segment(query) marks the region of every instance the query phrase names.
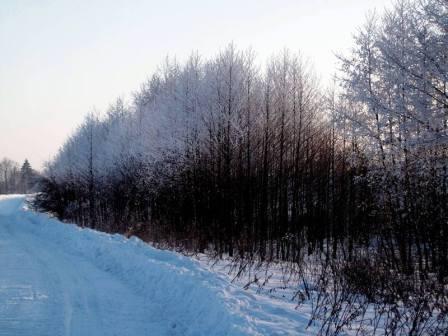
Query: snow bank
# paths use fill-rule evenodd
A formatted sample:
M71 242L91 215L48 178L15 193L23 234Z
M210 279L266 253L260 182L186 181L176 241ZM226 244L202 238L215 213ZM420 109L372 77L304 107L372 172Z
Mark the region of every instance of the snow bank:
M63 223L44 214L38 214L23 207L24 196L14 196L6 198L1 196L0 215L16 216L15 222L30 233L46 241L53 246L55 251L62 250L67 253L79 256L128 285L140 296L159 306L163 316L172 321L174 335L306 335L313 333L305 329L308 319L294 310L294 305L273 301L268 298L249 293L230 283L226 277L209 272L199 262L173 252L158 250L134 237L128 239L120 235L111 235Z
M24 196L20 195L0 195L0 216L7 216L19 211L22 207L24 200Z

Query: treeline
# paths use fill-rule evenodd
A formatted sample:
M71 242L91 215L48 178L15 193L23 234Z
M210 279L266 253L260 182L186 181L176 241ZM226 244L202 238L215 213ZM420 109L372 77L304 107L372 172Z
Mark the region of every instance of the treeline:
M338 145L325 98L322 94L308 64L300 57L285 50L271 60L264 71L257 68L253 54L249 51L239 51L232 44L212 60L203 60L195 54L183 66L169 60L136 94L132 106L126 106L120 99L109 110L104 120L91 114L63 147L57 157L48 167L48 189L44 198L45 206L61 217L103 230L125 232L136 223L156 241L167 241L175 246L180 244L192 250L214 249L219 253L256 255L268 259L294 259L305 241L321 246L326 237L342 235L346 216L363 217L362 213L351 206L357 192L348 189L347 173L351 168ZM356 219L352 232L362 232Z
M31 166L27 159L21 166L16 162L7 158L3 158L0 162L0 194L11 194L20 193L25 194L30 192L34 192L38 191L39 187L39 183L40 177L39 175Z
M415 2L399 1L381 17L372 16L356 34L352 54L342 57L336 85L330 92L323 92L309 64L300 56L285 50L272 57L264 68L259 67L252 50L241 51L231 45L210 60L194 54L183 64L169 59L135 94L130 105L118 100L102 118L92 113L67 141L53 161L48 164L45 190L37 199L37 205L61 218L101 230L136 234L148 240L193 251L211 251L247 260L286 261L301 267L311 255L321 260L321 291L342 282L354 293L360 293L371 302L410 305L414 313L409 333L418 332L434 311L443 313L441 321L446 324L448 261L448 170L448 54L448 3L443 0L426 0ZM389 329L392 334L404 326L391 317ZM443 332L432 324L434 333Z

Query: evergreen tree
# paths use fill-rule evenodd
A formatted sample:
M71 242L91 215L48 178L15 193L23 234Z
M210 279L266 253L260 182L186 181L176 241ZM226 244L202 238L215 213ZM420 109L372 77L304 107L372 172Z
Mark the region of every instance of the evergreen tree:
M26 158L20 170L20 186L19 191L22 193L28 193L33 187L36 182L36 174L32 168L28 160Z

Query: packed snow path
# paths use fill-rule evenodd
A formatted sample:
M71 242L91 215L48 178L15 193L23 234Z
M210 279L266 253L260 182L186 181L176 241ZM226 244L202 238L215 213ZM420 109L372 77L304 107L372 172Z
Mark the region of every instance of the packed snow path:
M230 284L225 279L205 270L196 262L175 253L155 249L135 238L127 239L118 235L108 235L66 224L26 209L24 196L0 196L0 335L84 335L254 335L309 334L303 329L307 321L287 305L273 303L245 292Z

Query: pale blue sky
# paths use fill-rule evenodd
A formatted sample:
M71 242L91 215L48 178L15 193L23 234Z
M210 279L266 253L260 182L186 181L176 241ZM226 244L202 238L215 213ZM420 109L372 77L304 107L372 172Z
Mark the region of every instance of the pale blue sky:
M6 156L20 162L27 157L36 168L41 168L44 161L51 158L69 134L92 108L102 111L119 96L126 98L154 71L167 55L175 56L180 60L184 59L194 50L205 56L213 55L232 41L240 48L252 47L257 53L262 64L272 53L287 47L294 51L300 51L313 62L324 83L328 82L336 67L333 52L342 52L350 47L353 33L364 21L366 11L376 8L382 10L390 0L244 0L208 1L203 0L175 1L112 0L104 1L0 0L0 157Z

